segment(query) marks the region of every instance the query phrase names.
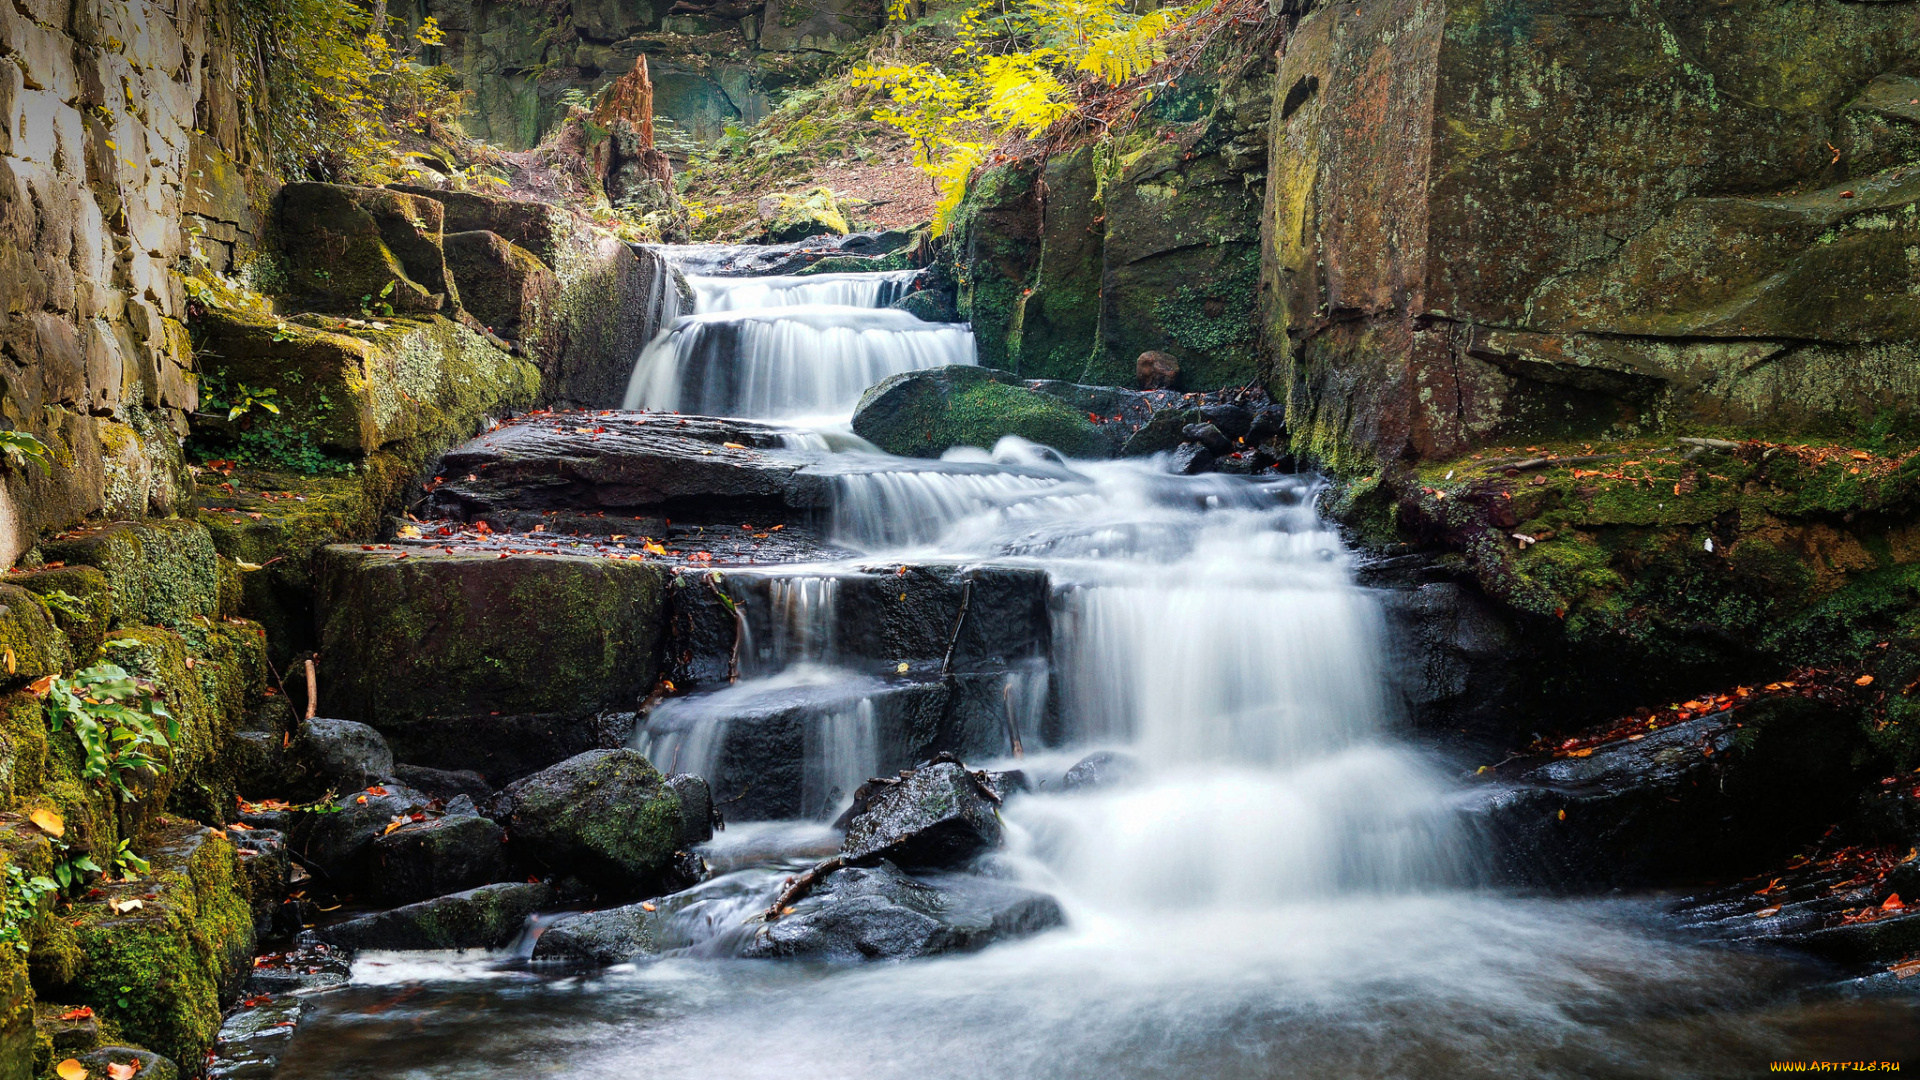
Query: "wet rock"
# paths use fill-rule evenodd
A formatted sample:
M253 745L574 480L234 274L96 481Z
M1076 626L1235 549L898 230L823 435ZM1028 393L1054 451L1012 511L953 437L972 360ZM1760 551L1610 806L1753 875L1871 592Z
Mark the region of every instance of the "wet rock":
M439 202L397 191L317 183L295 183L280 189L278 216L287 263L286 290L308 310L360 315L364 305L391 307L385 314L435 312L458 304L458 296L442 252L443 210Z
M852 422L854 432L888 452L909 457L937 457L956 445L991 449L1003 436L1016 435L1075 457L1099 457L1108 454L1107 442L1086 415L1054 397L1028 389L1011 373L973 366L958 365L893 374L867 390L858 404Z
M395 783L340 795L328 805L333 808L299 812L295 816L290 833L291 848L304 862L326 876L326 883L332 890L344 893L358 891L369 870L367 858L374 840L381 836L392 822L430 809L431 799L422 793Z
M503 848L505 834L499 824L473 813L468 799L469 813L434 818L412 823L377 838L372 845L369 877L379 903L393 905L406 904L499 881L507 875L507 862Z
M172 1060L139 1048L120 1046L103 1046L78 1056L77 1060L87 1071L89 1076L106 1077L110 1065L134 1065L134 1075L141 1080L179 1080L180 1071Z
M487 802L494 790L480 773L469 770L445 770L407 764L396 764L391 771L394 779L431 797L450 803L458 797L465 796L476 804Z
M214 1054L207 1067L207 1080L271 1080L291 1044L301 1018L303 1006L300 997L287 994L259 1004L237 1010L222 1024Z
M869 863L885 859L910 868L954 868L1001 846L1003 835L995 798L965 766L951 760L929 762L870 792L864 811L849 822L841 855L850 863Z
M440 897L309 931L301 936L302 943L322 943L344 950L389 949L402 950L496 948L506 945L520 932L528 916L556 901L552 888L540 883L518 882L489 885Z
M841 869L827 876L815 889L774 922L760 926L741 946L738 955L748 958L802 958L831 961L899 960L981 948L995 941L1031 935L1064 924L1064 913L1052 897L993 879L955 874L920 879L909 876L888 861L874 866Z
M1501 744L1527 738L1527 729L1515 731L1515 719L1531 724L1534 717L1520 706L1526 695L1526 676L1538 657L1517 629L1478 589L1449 579L1450 575L1425 557L1408 557L1367 566L1361 570L1362 583L1375 587L1390 631L1395 662L1387 666L1391 681L1404 702L1408 717L1417 728L1443 735L1463 734Z
M289 891L292 866L286 845L286 836L282 831L261 828L229 829L228 833L234 842L246 882L257 938L267 937L274 932L276 915Z
M354 721L311 717L302 721L295 737L294 751L296 775L293 794L300 799L316 798L329 791L344 792L357 791L380 783L393 775L393 756L385 738L371 726Z
M922 289L909 293L889 306L908 312L925 321L931 322L952 323L964 321L957 310L954 294L946 290L934 289Z
M1148 350L1140 354L1136 362L1137 385L1144 390L1167 389L1173 386L1180 373L1180 366L1177 358L1166 352L1155 350Z
M1168 466L1170 471L1179 475L1195 475L1212 471L1216 461L1216 454L1204 445L1197 442L1189 442L1178 445L1168 457Z
M39 1037L50 1045L54 1062L77 1056L99 1047L103 1038L100 1016L89 1011L85 1015L73 1016L79 1010L68 1004L40 1003L35 1005L33 1025Z
M690 947L705 955L728 955L734 940L751 931L740 928L741 920L760 913L770 898L769 887L779 876L764 870L751 870L710 880L668 896L609 909L563 916L552 922L536 940L533 958L597 964L621 963L642 955Z
M1066 771L1061 786L1066 790L1083 790L1131 784L1140 776L1142 770L1139 761L1130 755L1109 751L1099 751L1088 755Z
M1500 874L1512 881L1561 887L1649 883L1743 873L1776 862L1847 812L1850 793L1862 786L1854 760L1862 736L1854 712L1803 698L1778 698L1599 745L1587 756L1514 761L1480 775L1483 786L1469 814L1494 842Z
M671 784L638 752L623 749L590 751L510 785L494 800L495 811L507 826L513 858L524 865L575 877L611 895L639 895L658 891L673 880L677 870L676 853L712 837L710 821L688 821L681 795L675 790L698 782L696 777Z
M1267 406L1259 411L1253 418L1245 435L1245 441L1250 445L1257 446L1284 438L1287 432L1284 409L1278 406Z
M1231 451L1232 443L1220 429L1211 423L1186 424L1181 431L1182 442L1197 442L1216 455L1223 455Z
M255 994L309 993L341 987L349 983L351 972L350 953L323 941L309 940L289 950L256 957L247 985L248 993Z
M237 793L244 799L259 800L283 797L288 794L291 782L286 737L283 733L268 731L242 731L233 733L227 745L227 755L233 768Z
M1230 443L1245 438L1251 430L1255 419L1253 411L1241 405L1229 403L1202 406L1199 411L1207 423L1215 427Z

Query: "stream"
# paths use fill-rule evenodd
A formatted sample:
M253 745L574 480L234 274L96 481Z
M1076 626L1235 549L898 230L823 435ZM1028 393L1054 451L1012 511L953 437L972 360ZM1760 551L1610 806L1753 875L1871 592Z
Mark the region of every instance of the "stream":
M647 716L633 743L660 766L707 776L719 796L737 788L742 727L774 703L805 715L796 818L734 821L702 851L715 874L674 917L679 947L658 958L590 972L487 954L365 953L349 987L312 997L279 1078L809 1078L1678 1077L1755 1075L1771 1060L1837 1059L1864 1045L1920 1057L1920 1015L1911 998L1853 993L1808 960L1690 942L1664 920L1658 897L1575 899L1525 895L1487 885L1483 842L1459 811L1461 766L1405 737L1389 686L1387 633L1377 595L1355 584L1355 556L1318 515L1312 476L1169 475L1156 459L1076 462L1016 439L931 461L885 457L852 436L847 421L863 389L894 373L975 360L971 332L890 309L913 273L727 278L687 263L698 305L640 352L626 407L776 420L819 432L836 474L829 539L873 562L1009 567L1045 574L1050 648L1006 658L996 678L1007 730L993 761L968 756L969 766L1023 771L1036 787L1004 803L1008 845L977 873L1051 894L1066 913L1066 926L971 953L898 963L839 965L733 959L730 945L789 875L837 847L831 823L866 776L892 769L882 698L898 673L835 632L849 563L729 569L731 590L768 578L769 617L743 645L739 684L666 701ZM1069 791L1060 777L1091 753L1108 752L1116 782Z

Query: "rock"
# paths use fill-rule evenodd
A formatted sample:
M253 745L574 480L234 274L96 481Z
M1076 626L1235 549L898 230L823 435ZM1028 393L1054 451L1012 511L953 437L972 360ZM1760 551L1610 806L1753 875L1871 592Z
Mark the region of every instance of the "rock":
M1135 781L1143 773L1140 764L1133 756L1111 751L1098 751L1080 760L1063 775L1062 786L1064 790L1078 790L1127 785Z
M529 867L578 878L610 895L642 895L660 892L676 875L676 853L711 838L711 822L689 821L676 787L686 788L686 780L672 786L642 755L628 749L588 751L513 784L500 793L494 804L507 827L512 858Z
M897 781L871 792L863 812L849 822L841 853L850 865L886 859L909 868L953 868L1000 847L1003 832L996 810L997 802L965 766L950 760L930 762L903 774Z
M350 952L318 940L296 941L293 948L261 956L257 959L247 983L248 992L254 994L304 994L340 988L350 983L352 966Z
M919 289L893 302L890 306L908 312L925 321L948 323L963 321L957 309L953 294L944 290Z
M404 760L436 769L477 771L499 784L588 749L624 745L628 731L609 728L600 717L609 710L632 709L653 686L655 660L664 627L665 567L636 561L533 555L500 558L490 553L446 555L433 549L363 550L358 544L326 548L319 564L323 650L329 675L321 680L322 707L330 713L374 724Z
M234 770L237 792L242 798L254 801L282 797L287 794L291 780L287 740L285 734L269 731L241 731L233 733L228 745L228 756Z
M229 827L228 834L233 840L247 886L256 938L263 939L274 933L276 919L290 888L291 862L287 849L285 834L279 830L255 828L236 830Z
M1177 358L1168 353L1156 350L1149 350L1140 354L1136 363L1137 386L1144 390L1167 389L1172 388L1180 373L1180 366Z
M1210 471L1214 468L1216 457L1215 453L1204 445L1198 442L1180 443L1169 456L1168 465L1169 471L1179 475L1195 475Z
M135 1065L135 1075L141 1080L179 1080L180 1071L172 1060L139 1048L120 1046L102 1046L76 1058L92 1077L107 1077L109 1065Z
M865 391L851 420L855 433L890 453L913 457L937 457L954 446L973 446L990 450L1003 436L1016 435L1075 457L1104 456L1108 447L1086 415L1049 396L1027 389L1010 373L969 366L950 366L895 374Z
M405 825L372 841L369 878L378 902L389 905L407 904L500 881L507 876L504 830L496 822L472 812L470 800L465 814L448 814Z
M230 1015L222 1026L213 1057L207 1068L207 1080L271 1080L292 1042L302 1014L303 1006L300 996L285 994L256 1005L240 1008Z
M40 546L46 561L97 568L105 577L110 605L108 624L114 627L149 625L175 627L195 619L219 614L219 565L213 540L204 525L183 519L119 522L73 530ZM73 591L62 583L63 591Z
M318 183L294 183L280 189L278 219L287 264L285 289L306 309L355 315L436 312L459 306L459 295L446 266L442 245L444 212L439 202L398 191Z
M1228 438L1212 423L1188 424L1182 428L1181 436L1184 442L1197 442L1216 455L1223 455L1230 452L1232 444Z
M1269 406L1260 410L1253 419L1244 437L1248 445L1257 446L1278 440L1284 441L1287 433L1284 409L1277 406Z
M539 936L532 951L535 960L565 960L596 964L622 963L644 954L658 954L674 949L691 948L704 955L731 955L733 942L751 931L740 926L742 918L758 914L771 899L783 876L775 871L756 869L729 874L651 901L557 918Z
M70 1005L42 1002L33 1006L33 1026L37 1034L50 1047L52 1060L56 1061L86 1053L99 1047L103 1039L102 1025L99 1016L90 1012L78 1017L71 1014L81 1011Z
M529 251L490 231L453 232L444 238L448 266L459 286L464 308L497 336L519 343L528 353L540 353L547 343L548 321L560 299L560 284L552 271Z
M225 835L193 824L161 825L145 848L151 871L120 883L101 879L88 896L61 916L74 936L79 963L74 970L35 978L54 998L88 1005L113 1020L117 1035L152 1047L174 1060L201 1061L220 1028L222 1005L234 999L250 971L255 936L245 877L234 848Z
M479 773L468 770L445 770L406 764L396 764L391 771L394 779L431 797L451 804L456 798L466 797L474 804L487 802L494 790Z
M1202 405L1200 411L1206 422L1218 429L1230 443L1244 439L1250 433L1256 414L1245 406L1229 403Z
M394 819L429 810L430 799L422 793L392 782L365 791L340 794L332 802L333 810L300 812L296 815L290 834L292 849L307 863L325 874L333 891L340 893L356 892L369 873L368 857L372 844Z
M886 860L871 868L852 867L835 871L775 922L761 925L738 949L744 958L801 958L839 962L906 959L981 948L995 941L1031 935L1064 924L1064 915L1054 898L993 879L956 874L918 880L905 874Z
M384 737L371 726L354 721L312 717L301 722L296 736L295 753L300 776L295 797L301 799L317 798L330 790L337 793L356 792L393 777L393 755Z
M1121 448L1120 455L1130 457L1145 456L1170 451L1181 445L1183 428L1203 420L1197 409L1182 405L1155 410L1147 423L1131 434Z
M503 947L519 934L531 914L556 902L554 891L542 883L517 882L489 885L358 918L301 934L302 943L316 942L351 951L374 949L416 950L437 949L489 949Z
M816 187L801 195L775 194L762 197L756 207L763 227L761 238L762 243L778 244L789 243L824 234L846 235L850 230L846 217L832 192L825 187Z

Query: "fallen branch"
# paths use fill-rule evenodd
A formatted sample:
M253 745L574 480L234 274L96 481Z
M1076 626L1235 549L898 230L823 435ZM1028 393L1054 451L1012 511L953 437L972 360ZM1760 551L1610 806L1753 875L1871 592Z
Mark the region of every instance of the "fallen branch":
M773 923L794 904L809 894L823 878L845 867L846 863L843 856L834 856L819 863L788 881L772 905L762 913L761 920L767 923Z
M317 715L317 669L314 657L308 657L305 662L305 674L307 690L307 698L305 710L305 719L314 719Z
M1741 444L1726 440L1706 438L1682 437L1676 437L1675 443L1726 452L1733 452L1741 449Z
M941 671L943 676L951 674L953 659L959 637L963 629L970 605L973 588L973 580L969 577L964 584L961 602L944 657Z

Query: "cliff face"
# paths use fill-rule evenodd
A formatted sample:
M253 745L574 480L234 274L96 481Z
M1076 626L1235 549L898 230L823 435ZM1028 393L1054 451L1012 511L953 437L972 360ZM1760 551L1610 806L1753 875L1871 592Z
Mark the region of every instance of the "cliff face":
M1754 433L1845 432L1913 414L1920 392L1920 8L1915 3L1636 2L1599 8L1557 1L1396 0L1384 4L1319 6L1298 23L1275 84L1263 275L1267 340L1278 356L1273 389L1289 396L1296 443L1329 458L1443 458L1489 443L1634 434L1672 423Z
M263 195L250 181L257 163L241 59L219 29L231 21L203 0L144 2L38 0L0 12L0 264L6 323L0 331L0 414L7 427L32 434L49 446L49 468L9 468L0 484L0 564L11 564L39 534L99 511L113 517L171 513L183 505L189 486L177 440L198 400L191 344L183 322L188 301L174 264L193 255L223 269L261 233Z

